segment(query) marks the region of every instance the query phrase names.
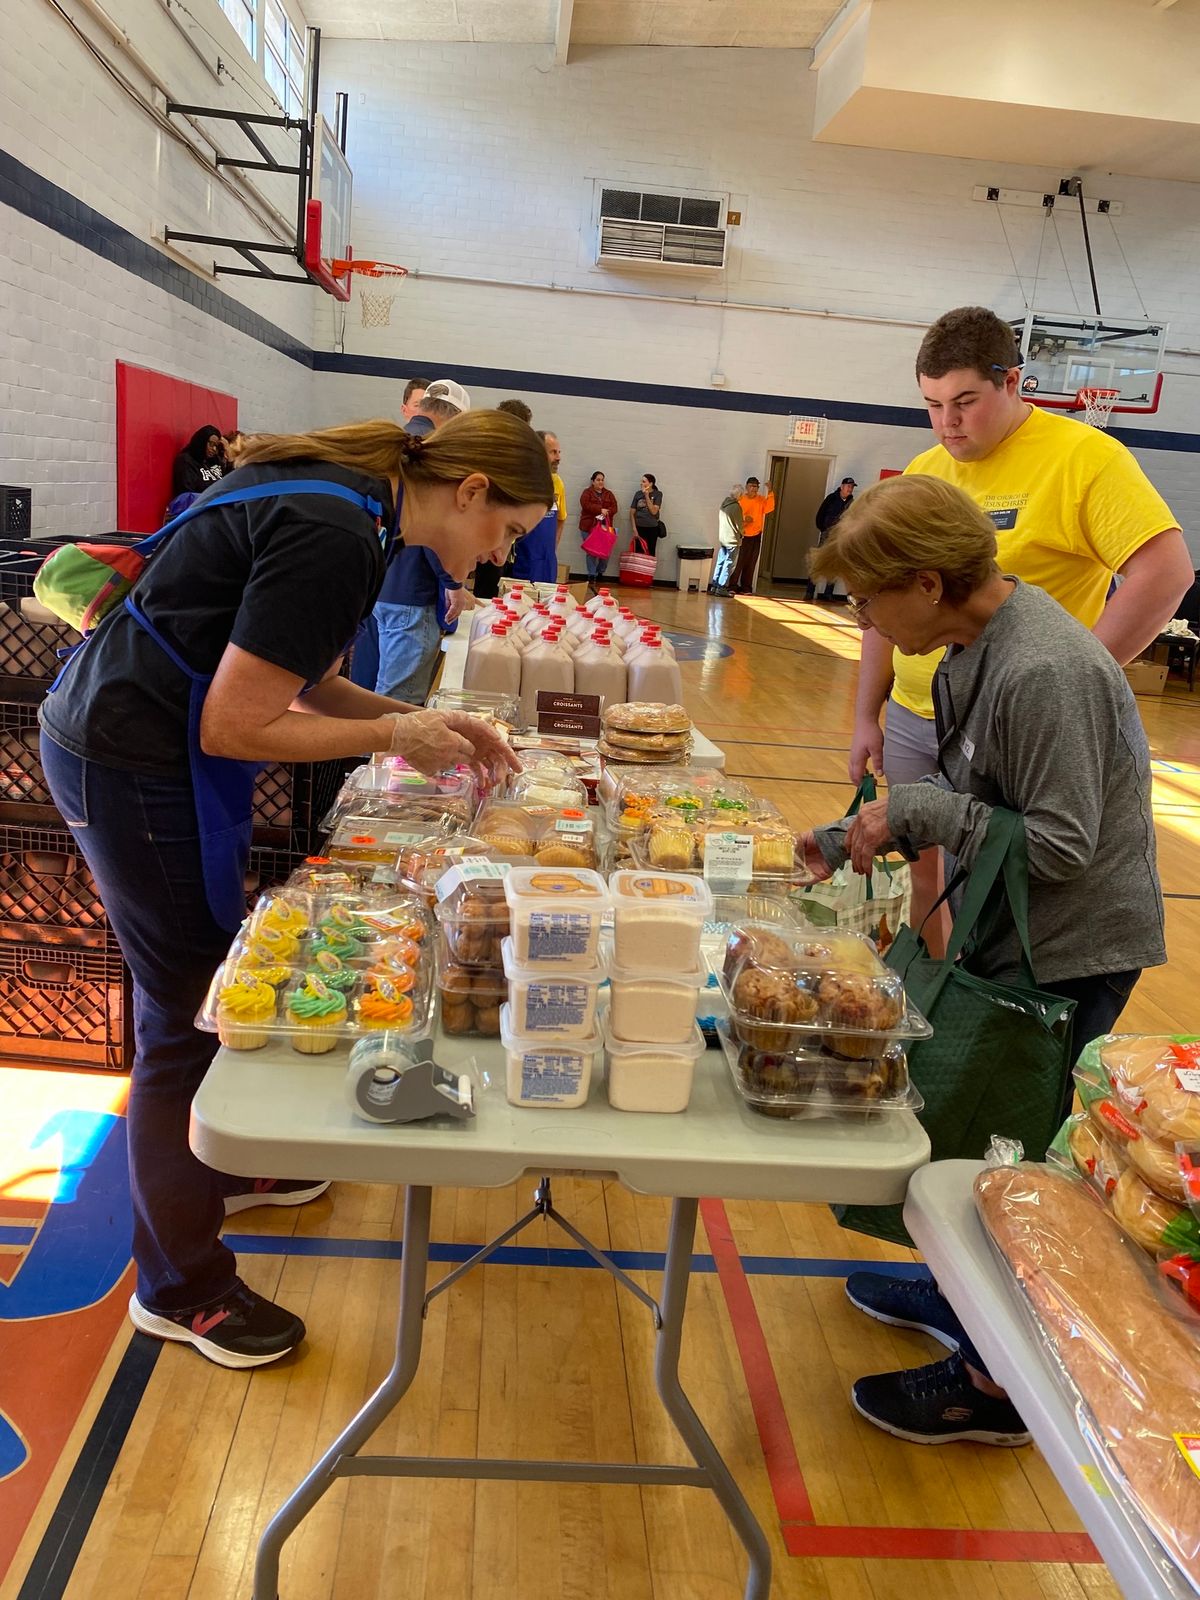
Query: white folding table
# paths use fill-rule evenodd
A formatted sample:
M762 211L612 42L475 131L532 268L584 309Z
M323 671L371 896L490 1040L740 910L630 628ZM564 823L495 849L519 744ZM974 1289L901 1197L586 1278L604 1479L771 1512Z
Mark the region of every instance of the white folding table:
M984 1163L956 1159L927 1165L913 1175L904 1208L904 1221L944 1293L987 1364L992 1377L1007 1390L1053 1472L1097 1546L1121 1592L1131 1600L1181 1600L1193 1591L1165 1570L1152 1535L1103 1484L1070 1403L1059 1388L1015 1288L989 1242L973 1200L973 1184Z
M387 1378L272 1519L260 1542L252 1600L276 1600L282 1544L338 1477L360 1475L699 1486L712 1489L749 1555L745 1600L765 1600L770 1591L770 1555L766 1537L679 1384L678 1365L699 1197L882 1204L902 1199L910 1176L929 1156L928 1138L908 1113L865 1121L782 1122L753 1115L737 1099L720 1052L710 1050L699 1060L690 1109L681 1115L630 1114L609 1108L602 1081L593 1083L588 1104L576 1110L514 1108L496 1084L481 1095L472 1122L380 1126L355 1119L343 1095L348 1049L313 1058L274 1044L254 1053L220 1050L194 1102L190 1138L195 1154L215 1168L243 1176L284 1177L301 1171L316 1178L406 1185L396 1356ZM528 1173L540 1177L533 1214L549 1215L652 1310L656 1327L655 1380L661 1402L692 1455L694 1466L367 1456L358 1452L410 1386L419 1364L425 1306L450 1280L426 1288L432 1188L505 1186ZM673 1199L660 1301L656 1302L553 1210L546 1175L562 1171L618 1180L635 1192ZM438 1038L437 1059L452 1068L472 1054L502 1084L503 1052L491 1041ZM451 1280L485 1259L503 1239L486 1246L450 1276Z

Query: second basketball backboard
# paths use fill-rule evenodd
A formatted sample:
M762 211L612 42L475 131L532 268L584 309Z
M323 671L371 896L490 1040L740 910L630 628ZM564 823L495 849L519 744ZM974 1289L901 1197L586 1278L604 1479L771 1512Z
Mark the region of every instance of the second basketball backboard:
M1119 390L1114 412L1147 413L1157 411L1162 385L1162 366L1167 324L1138 319L1090 317L1075 313L1053 313L1031 310L1012 322L1023 360L1021 391L1024 398L1040 406L1058 409L1080 409L1079 392L1094 389Z

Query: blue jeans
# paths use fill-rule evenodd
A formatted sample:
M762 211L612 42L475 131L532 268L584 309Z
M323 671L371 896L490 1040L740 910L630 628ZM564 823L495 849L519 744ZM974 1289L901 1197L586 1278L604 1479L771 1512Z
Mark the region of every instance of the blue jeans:
M151 1311L170 1314L198 1310L224 1297L238 1280L235 1255L219 1240L226 1195L246 1191L248 1180L219 1173L201 1163L188 1146L189 1107L219 1045L216 1037L193 1026L214 971L229 949L229 934L215 923L206 901L191 781L117 770L71 755L42 732L41 759L54 800L91 871L108 918L132 974L135 1047L126 1117L138 1299Z
M729 547L723 545L719 547L712 577L712 586L721 588L728 587L737 555L737 546Z
M378 633L379 668L375 688L376 692L416 705L422 705L429 694L437 666L441 637L435 605L422 606L377 602L373 614Z
M586 560L588 576L593 583L598 583L606 577L607 571L608 557L599 557L584 551Z

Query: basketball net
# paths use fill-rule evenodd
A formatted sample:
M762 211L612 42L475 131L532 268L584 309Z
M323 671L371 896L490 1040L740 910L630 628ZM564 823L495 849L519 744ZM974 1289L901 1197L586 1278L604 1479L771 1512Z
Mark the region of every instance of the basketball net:
M359 291L360 316L361 326L370 328L390 325L391 309L396 295L376 289L367 289L364 284ZM355 274L371 279L394 278L400 280L408 276L408 268L392 263L358 259L340 260L332 262L332 270L336 276Z
M1107 428L1115 405L1120 396L1120 390L1112 388L1084 388L1077 391L1077 402L1084 412L1083 420L1086 424L1103 430Z

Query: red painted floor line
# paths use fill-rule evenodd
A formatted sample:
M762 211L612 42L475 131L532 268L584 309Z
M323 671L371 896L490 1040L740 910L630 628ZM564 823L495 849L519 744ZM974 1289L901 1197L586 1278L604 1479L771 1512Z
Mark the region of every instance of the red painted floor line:
M778 1515L783 1522L812 1523L813 1514L767 1344L723 1203L717 1200L701 1200L700 1210L741 1358Z
M834 1526L784 1526L784 1542L789 1554L796 1557L1052 1563L1093 1564L1103 1561L1089 1537L1084 1533L1032 1532L996 1530Z
M796 1557L970 1561L1100 1563L1102 1559L1087 1534L1038 1531L817 1525L803 1476L767 1341L722 1201L701 1200L700 1210L739 1352L764 1455L764 1460L788 1553Z

